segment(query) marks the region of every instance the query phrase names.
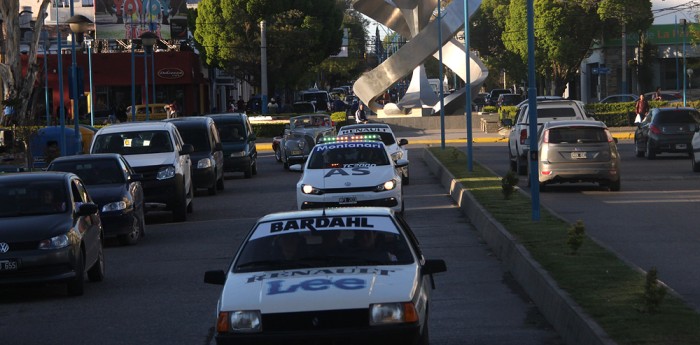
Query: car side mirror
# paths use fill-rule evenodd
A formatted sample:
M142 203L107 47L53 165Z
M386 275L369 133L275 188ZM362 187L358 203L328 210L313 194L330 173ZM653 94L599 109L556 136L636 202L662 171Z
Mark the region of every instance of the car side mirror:
M76 214L79 216L86 216L90 215L95 214L98 212L98 206L94 203L82 203L77 207Z
M193 145L189 144L183 144L182 149L179 153L180 155L189 154L195 151Z
M409 143L407 139L403 138L405 139L400 139L398 145L401 146L407 145Z
M422 267L421 273L424 274L432 274L439 273L447 271L447 269L445 261L440 259L434 259L430 260L426 260L423 266Z
M141 181L143 180L143 174L130 174L132 175L128 175L127 178L128 182L132 182Z
M204 282L210 284L220 285L224 285L225 284L226 276L225 272L222 270L213 270L211 271L206 271L204 277Z
M397 168L401 168L409 165L409 161L406 159L398 159L395 164L396 169Z
M508 127L512 127L513 125L513 120L509 118L506 118L501 121L503 125L503 126Z

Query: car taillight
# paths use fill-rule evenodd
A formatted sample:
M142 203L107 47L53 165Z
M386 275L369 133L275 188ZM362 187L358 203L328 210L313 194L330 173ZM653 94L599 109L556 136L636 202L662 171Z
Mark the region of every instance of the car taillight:
M657 126L652 124L650 124L649 129L650 132L654 134L660 134L662 133L661 129Z
M526 129L522 129L520 133L520 143L523 144L524 144L527 138L527 131Z
M549 130L546 130L544 133L543 138L543 142L545 143L549 143Z
M613 137L608 129L605 129L605 132L607 137L608 143L613 142L614 142L614 138Z

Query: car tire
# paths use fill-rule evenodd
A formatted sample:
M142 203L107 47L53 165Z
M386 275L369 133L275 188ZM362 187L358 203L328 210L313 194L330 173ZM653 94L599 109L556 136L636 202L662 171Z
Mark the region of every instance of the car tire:
M406 169L406 173L405 176L402 176L402 185L409 185L410 183L410 177L408 169Z
M142 236L143 232L143 226L144 222L143 219L143 215L139 216L135 216L130 233L119 235L118 240L121 245L135 245Z
M252 173L253 175L257 175L258 171L257 173L257 160L254 160L253 162L252 169Z
M224 181L224 177L222 173L222 176L217 180L216 184L216 188L219 190L224 190L225 186Z
M424 325L424 329L419 338L417 342L418 345L429 345L430 341L429 338L429 324L428 319L429 321L428 314L428 310L426 310L426 319Z
M193 205L194 193L194 189L193 185L191 185L189 194L190 200L190 201L187 205L186 212L189 213L193 213Z
M648 139L646 147L645 156L648 160L654 160L656 157L656 153L653 148L652 141Z
M85 283L84 270L85 263L84 262L84 255L81 249L76 266L76 276L67 282L67 292L69 296L82 296L84 293L84 287Z
M635 153L636 157L640 157L638 158L644 157L645 153L644 150L640 150L639 147L638 140L637 142L636 138L634 143Z
M247 178L251 178L252 176L252 165L248 165L245 169L244 173L244 177Z
M547 187L545 183L539 183L539 191L541 192L545 192L547 191Z
M692 171L695 172L700 172L700 164L697 160L696 156L695 155L695 151L691 152L691 163Z
M277 148L274 150L275 154L275 158L277 162L281 162L282 160L282 156L281 152L279 148Z
M217 194L217 182L215 181L211 186L207 188L208 195L212 196Z
M187 200L187 194L188 193L184 192L177 204L176 207L174 207L172 211L173 219L176 222L185 222L187 217L187 211L188 207Z
M100 282L104 280L105 272L104 258L103 251L102 240L100 237L100 242L98 254L98 257L95 263L90 268L87 273L88 279L92 282Z
M527 166L527 164L522 164L521 159L516 157L516 171L518 175L527 175L528 171Z

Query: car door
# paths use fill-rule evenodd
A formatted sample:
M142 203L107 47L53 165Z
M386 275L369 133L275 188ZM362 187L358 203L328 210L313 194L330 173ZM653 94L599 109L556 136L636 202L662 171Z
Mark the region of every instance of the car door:
M76 230L81 233L85 249L85 256L86 267L90 267L96 260L102 245L101 240L101 234L102 226L98 213L84 216L78 216L74 214L75 224ZM87 190L81 180L77 176L72 178L70 183L71 193L74 205L74 213L80 205L85 203L92 202Z
M129 194L132 196L132 201L134 205L134 210L140 210L144 208L143 188L141 182L133 179L136 174L125 159L120 156L118 162L125 176L125 181L127 181Z
M223 149L219 133L214 122L211 121L208 128L210 141L211 141L212 153L215 163L217 176L216 177L217 181L218 179L223 177L224 168L224 158Z
M185 182L185 188L186 192L193 190L192 181L192 166L191 159L189 154L180 154L181 150L182 152L184 142L177 130L173 130L170 132L174 142L178 154L176 158L178 161L176 169L181 168L183 177Z

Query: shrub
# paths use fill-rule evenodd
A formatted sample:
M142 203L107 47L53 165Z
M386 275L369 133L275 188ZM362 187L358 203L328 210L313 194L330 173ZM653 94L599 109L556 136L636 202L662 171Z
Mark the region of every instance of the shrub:
M515 172L510 169L507 174L501 179L502 192L506 200L509 199L515 190L518 183L519 179Z
M482 112L489 113L494 113L498 111L497 107L493 106L484 106Z
M568 231L568 235L567 244L572 251L572 254L576 254L578 250L581 246L585 237L585 227L582 220L578 220L575 224L570 227Z
M645 310L649 313L653 313L657 311L666 294L666 290L664 286L659 283L657 277L657 269L653 266L647 273L645 282L643 300L644 298L644 304Z

